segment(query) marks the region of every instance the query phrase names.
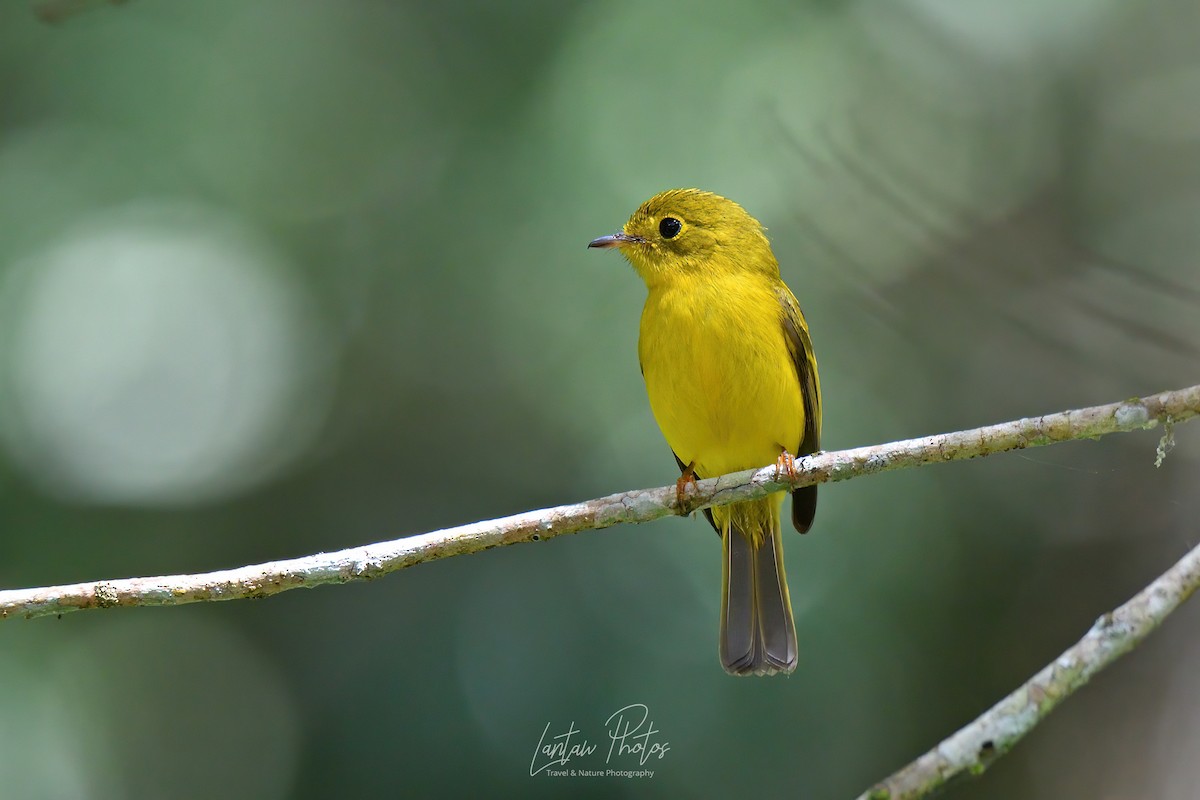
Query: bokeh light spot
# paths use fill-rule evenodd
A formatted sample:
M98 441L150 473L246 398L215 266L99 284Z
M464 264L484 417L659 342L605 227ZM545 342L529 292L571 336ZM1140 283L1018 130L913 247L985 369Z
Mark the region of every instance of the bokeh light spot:
M0 428L5 446L30 477L52 495L89 501L154 505L203 501L228 495L278 472L307 442L324 405L316 323L301 291L275 253L248 231L217 214L193 206L137 205L94 218L20 264L0 287L0 387L4 408Z

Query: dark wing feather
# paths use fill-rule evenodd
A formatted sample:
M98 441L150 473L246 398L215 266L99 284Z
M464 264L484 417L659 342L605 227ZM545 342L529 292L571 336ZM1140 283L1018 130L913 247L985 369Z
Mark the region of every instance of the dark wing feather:
M794 455L801 456L812 454L820 450L821 408L820 387L816 361L808 328L798 303L788 288L781 284L779 294L782 310L782 323L787 345L802 391L805 413L804 428L801 441ZM812 524L816 509L817 489L816 485L799 488L793 492L793 524L800 533L806 533Z

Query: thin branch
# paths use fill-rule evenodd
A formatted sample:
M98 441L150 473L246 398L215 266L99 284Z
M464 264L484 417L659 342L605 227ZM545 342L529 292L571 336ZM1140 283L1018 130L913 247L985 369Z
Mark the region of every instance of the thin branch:
M861 796L858 800L907 800L924 797L963 773L978 775L1012 747L1050 713L1056 706L1114 661L1132 649L1160 625L1162 621L1200 587L1200 547L1195 548L1124 605L1100 617L1084 637L1011 694L962 729Z
M920 465L966 459L1000 452L1153 427L1166 420L1175 425L1200 414L1200 385L1138 399L999 424L976 429L842 451L817 454L798 460L796 477L781 476L773 466L700 481L689 493L682 508L677 504L674 487L630 491L572 505L551 508L334 552L208 573L110 580L58 586L0 591L0 619L14 614L30 618L92 608L177 605L195 602L266 597L286 590L375 578L422 562L623 523L644 522L675 514L762 497L775 491Z

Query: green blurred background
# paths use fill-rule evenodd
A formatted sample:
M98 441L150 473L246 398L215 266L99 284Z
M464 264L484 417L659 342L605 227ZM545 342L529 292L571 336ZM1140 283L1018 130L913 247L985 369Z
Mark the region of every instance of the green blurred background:
M324 551L675 480L676 469L648 410L634 352L644 287L620 257L584 250L659 189L697 185L735 198L768 226L785 277L807 310L822 371L827 449L882 442L1193 385L1200 372L1200 6L1161 0L810 2L332 2L135 0L44 24L27 2L0 4L0 585L11 588L123 576L200 571ZM1163 469L1152 468L1157 434L1140 433L824 487L815 532L786 540L802 661L790 679L732 680L716 660L720 547L704 521L673 519L440 561L372 582L234 603L98 612L0 625L0 798L302 798L390 796L849 797L914 757L1010 691L1200 539L1200 434L1185 426ZM1200 608L1192 606L1061 710L983 778L947 793L959 798L1188 797L1200 779ZM604 769L605 719L628 704L644 703L667 751L649 779L530 777L537 740L575 725L602 753L568 766Z

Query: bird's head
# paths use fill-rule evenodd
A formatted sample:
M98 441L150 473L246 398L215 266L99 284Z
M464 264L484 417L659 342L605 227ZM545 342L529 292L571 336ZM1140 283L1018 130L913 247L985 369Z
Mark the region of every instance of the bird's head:
M736 203L718 195L694 189L676 189L663 192L649 199L636 210L620 232L593 240L587 246L599 248L618 248L649 286L659 285L688 274L715 276L745 271L761 272L778 278L778 267L761 224Z

